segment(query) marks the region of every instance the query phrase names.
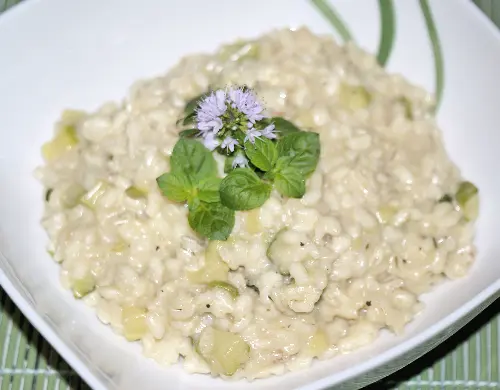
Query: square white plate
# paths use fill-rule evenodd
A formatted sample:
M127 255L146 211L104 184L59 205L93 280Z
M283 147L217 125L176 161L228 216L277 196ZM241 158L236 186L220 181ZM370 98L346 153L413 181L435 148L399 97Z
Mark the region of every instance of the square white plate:
M500 121L500 36L491 23L468 0L430 1L443 49L445 68L445 85L439 120L449 152L462 169L465 176L477 184L481 194L481 215L478 226L478 258L469 276L462 280L444 285L425 297L428 307L408 328L404 336L396 337L384 334L376 343L355 353L315 364L310 369L256 382L227 383L202 375L189 376L178 367L162 368L141 356L138 345L128 344L99 323L92 311L73 299L59 284L57 266L45 252L46 237L39 223L43 207L41 187L32 176L33 169L41 163L40 146L50 136L53 123L63 108L74 107L91 110L107 100L120 99L135 80L163 73L183 55L193 52L214 50L221 43L240 37L253 37L275 27L307 25L317 33L333 33L333 29L309 2L304 0L256 0L249 2L225 0L29 0L0 16L0 239L0 283L33 324L93 388L146 389L243 389L254 387L268 389L323 388L335 384L338 388L355 389L388 374L417 358L450 335L500 294L500 241L496 237L500 228L500 176L497 172L500 138L497 128ZM435 76L433 56L418 0L395 1L397 35L388 66L389 71L401 73L414 82L432 90ZM373 52L377 49L380 30L379 3L375 0L340 0L333 2L360 45Z

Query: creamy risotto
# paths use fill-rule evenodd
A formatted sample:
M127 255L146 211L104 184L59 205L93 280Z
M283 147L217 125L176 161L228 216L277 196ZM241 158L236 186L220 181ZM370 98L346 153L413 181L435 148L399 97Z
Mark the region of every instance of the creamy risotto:
M398 334L424 308L418 297L443 280L463 277L474 260L473 223L477 213L477 189L463 179L445 151L433 114L434 98L401 77L384 72L373 56L352 45L340 46L329 37L315 36L305 28L293 31L283 28L251 41L222 46L215 54L186 56L164 76L135 83L124 102L108 103L91 114L67 110L57 124L55 138L42 149L47 164L36 171L46 190L43 224L50 238L48 251L61 266L61 283L95 310L99 319L130 341L141 340L144 354L165 366L180 362L188 372L254 379L307 367L316 358L325 360L372 343L383 328ZM279 115L320 134L321 155L317 170L307 179L307 192L302 199L283 198L275 191L262 207L246 212L237 212L234 229L228 241L205 241L189 228L186 206L169 201L159 190L155 179L169 169L169 157L181 131L177 125L187 101L212 87L243 83L254 90L271 115ZM224 162L218 157L222 174Z

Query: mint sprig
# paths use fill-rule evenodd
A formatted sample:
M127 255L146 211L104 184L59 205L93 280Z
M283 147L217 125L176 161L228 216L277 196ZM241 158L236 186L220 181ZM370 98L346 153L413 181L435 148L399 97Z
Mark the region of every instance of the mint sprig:
M265 138L256 139L254 143L246 142L244 151L250 162L256 168L256 172L249 168L240 168L229 171L228 175L222 180L220 190L220 197L222 204L233 210L250 210L261 206L270 196L272 186L285 197L300 198L305 194L305 185L307 177L315 170L319 159L320 151L319 137L317 133L299 131L290 133L279 140L276 147L274 142ZM261 173L261 179L257 173Z
M301 198L305 193L305 177L296 169L290 166L288 166L283 169L279 170L276 174L274 179L274 183L275 187L282 195L293 198Z
M220 196L222 204L231 209L236 210L250 210L262 206L269 197L271 192L272 186L258 177L256 173L249 168L240 168L232 171L222 180L220 188Z
M271 119L271 123L274 123L277 133L280 137L282 137L287 135L291 133L299 132L303 131L291 122L281 117L274 117Z
M257 138L253 144L247 140L244 144L245 149L245 153L248 158L253 165L259 169L265 172L270 171L274 166L278 158L278 151L273 141L267 138Z
M198 202L189 210L188 220L191 227L200 234L206 237L210 240L226 240L230 235L235 223L235 212L224 206L219 202L210 203L204 202Z
M220 193L219 189L221 184L221 178L215 177L210 177L199 182L196 195L200 200L209 203L215 203L220 202Z
M320 150L319 136L317 133L309 132L295 132L287 135L279 140L277 146L279 157L289 157L288 166L298 170L300 173L306 177L313 173L319 160Z
M180 139L176 144L173 149L170 161L171 169L173 173L183 174L188 177L194 182L196 182L207 177L215 177L217 173L217 168L215 160L211 152L198 141L189 139Z
M195 97L186 104L183 117L177 122L185 128L179 134L180 138L174 147L170 160L171 171L157 178L158 185L163 194L172 201L187 204L189 225L199 234L211 240L226 240L230 235L235 223L235 211L255 209L262 206L269 198L273 188L285 197L300 198L306 193L306 180L316 169L320 154L319 134L311 132L305 132L288 120L281 117L266 118L262 107L253 91L244 86L224 90L210 91ZM225 156L224 171L226 175L223 179L217 176L218 168L212 152L220 153Z
M211 240L227 240L234 226L234 211L221 204L220 199L220 188L221 179L217 177L217 169L216 162L211 152L196 140L181 138L174 147L170 160L171 172L164 174L157 178L157 184L164 195L172 201L179 203L188 203L188 220L192 229Z
M175 202L181 203L192 199L194 192L194 188L189 177L182 173L178 173L173 172L169 173L166 173L157 178L157 183L160 189L167 198Z

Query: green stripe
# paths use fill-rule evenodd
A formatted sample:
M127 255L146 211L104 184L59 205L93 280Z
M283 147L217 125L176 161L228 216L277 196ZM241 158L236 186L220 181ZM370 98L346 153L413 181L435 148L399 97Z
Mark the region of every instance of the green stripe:
M499 328L499 317L496 317L491 323L491 349L492 353L491 354L492 380L500 380L499 370L500 366L499 353L500 353L499 336L498 332Z
M377 57L378 62L381 66L385 66L387 62L392 50L394 42L396 30L396 23L393 2L392 0L379 0L380 21L381 31L380 39Z
M480 357L480 381L489 381L489 374L488 362L489 358L488 354L487 335L487 326L484 326L480 332L480 346L481 350Z
M476 339L475 335L472 335L468 340L468 352L469 376L468 380L477 380L478 377L476 367L476 362L478 358L476 350Z
M17 324L19 323L21 314L19 310L15 310L12 317L11 324L11 330L10 337L8 341L7 357L6 358L4 367L8 369L14 369L16 360L16 353L18 346L20 342L20 330ZM13 378L13 375L7 375L5 380L2 384L1 390L8 390L10 386L10 383Z
M432 368L433 370L433 381L435 382L439 382L441 379L441 367L442 361L436 361L433 366Z
M32 337L30 341L29 350L27 356L27 362L26 367L32 369L36 368L36 361L38 352L36 348L39 338L39 334L31 328ZM34 375L26 375L25 382L25 389L32 389L34 379Z
M323 15L332 25L337 31L342 38L344 42L353 41L352 36L343 20L329 4L326 0L310 0L318 9Z
M49 346L47 342L40 337L41 342L38 347L40 353L38 356L37 368L42 370L46 370L47 366L47 361L46 357L49 353ZM43 390L46 382L47 376L44 374L40 374L36 376L35 385L36 383L36 390Z
M11 310L12 302L10 299L5 298L6 300L5 304L3 305L2 306L2 313L3 311L2 319L0 322L0 341L7 343L9 342L7 338L8 328L10 323L8 314ZM4 349L7 346L4 344L2 344L2 348L0 348L0 365L3 361L3 357Z
M453 351L446 356L445 361L445 371L444 378L446 379L455 377L453 375ZM453 390L453 386L447 385L445 388L449 390Z
M420 379L424 381L430 381L429 369L425 369L420 375Z
M27 333L29 329L29 322L23 317L21 337L18 349L18 353L17 360L15 366L16 369L25 369L24 364L26 356L28 340L27 339ZM24 375L15 375L12 387L13 390L21 390L21 382Z
M434 21L428 0L420 0L420 5L425 21L428 32L429 39L431 43L434 58L435 74L435 85L436 107L436 112L441 102L444 86L444 63L441 46L438 33Z
M49 364L49 368L52 368L53 370L57 370L58 366L58 362L59 358L57 352L53 349L51 347L50 351ZM48 389L55 389L56 380L58 376L59 375L50 375L48 381L48 386L47 384Z
M463 345L460 345L456 350L455 352L456 360L455 375L457 380L465 380L465 370L464 353L464 349Z

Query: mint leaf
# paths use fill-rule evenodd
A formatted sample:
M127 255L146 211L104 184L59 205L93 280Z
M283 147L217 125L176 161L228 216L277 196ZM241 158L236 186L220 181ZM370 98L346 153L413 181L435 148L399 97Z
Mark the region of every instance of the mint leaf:
M271 190L271 185L263 181L249 168L240 168L232 171L222 180L220 187L220 195L222 204L233 210L250 210L259 207L269 198Z
M215 160L211 152L199 142L193 139L181 138L174 147L170 160L171 169L173 173L181 173L188 177L190 177L196 182L207 177L213 177L217 175L217 168Z
M179 172L180 173L166 173L160 176L156 179L158 186L164 195L169 199L175 202L184 202L188 200L192 197L193 189L192 183L187 176Z
M197 115L196 110L201 100L208 96L212 91L208 91L193 98L188 101L184 109L184 116L177 120L176 124L177 126L184 125L182 126L193 125L196 123L196 117Z
M182 124L185 126L187 125L194 124L196 123L196 119L197 115L195 111L185 117L183 120Z
M301 130L291 122L281 117L273 117L271 120L272 123L274 123L276 131L278 135L278 136L283 137L291 133L300 132Z
M235 220L235 212L224 206L218 202L213 203L197 202L195 206L190 208L188 216L188 220L191 228L195 231L211 240L226 240L229 236L234 226Z
M187 102L184 111L186 117L194 113L199 104L201 100L208 96L211 92L209 91L196 96Z
M202 180L198 185L197 188L197 196L201 201L209 203L220 202L220 197L219 190L220 184L222 179L216 177L213 177Z
M275 188L283 195L288 197L295 198L301 198L305 193L305 179L303 175L296 169L289 166L281 170L276 173L274 181Z
M320 147L319 136L317 133L309 132L295 132L287 135L280 139L277 145L278 153L280 157L291 157L288 161L287 166L297 169L303 176L308 176L315 171L320 155Z
M267 138L256 138L254 144L247 140L244 145L245 149L245 153L249 159L251 163L261 170L265 172L271 170L276 162L278 155L277 148L271 140Z
M197 129L187 129L180 132L179 135L182 138L192 138L196 136L199 132L199 130Z
M234 160L234 156L227 156L224 163L224 173L226 173L226 174L233 170L233 168L232 164Z
M273 169L274 172L278 172L284 169L290 165L290 163L293 159L293 157L289 156L281 156L283 157L279 157L276 163L274 170Z

